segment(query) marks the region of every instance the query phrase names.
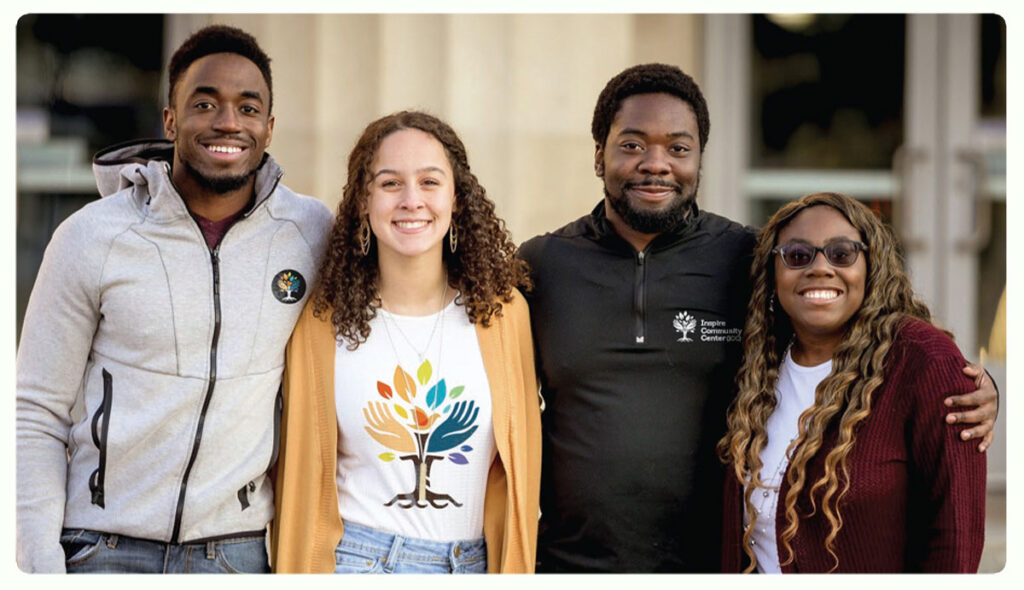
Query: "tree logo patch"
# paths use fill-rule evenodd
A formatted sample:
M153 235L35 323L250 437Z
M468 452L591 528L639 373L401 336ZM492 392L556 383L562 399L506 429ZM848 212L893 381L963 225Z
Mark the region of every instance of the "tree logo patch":
M304 278L297 270L285 269L276 274L271 283L271 290L276 299L286 304L292 304L301 300L306 290L306 282Z
M684 310L677 313L673 320L672 324L677 333L682 336L676 342L692 342L696 340L702 342L741 342L742 329L737 327L729 327L725 320L697 318L688 311Z

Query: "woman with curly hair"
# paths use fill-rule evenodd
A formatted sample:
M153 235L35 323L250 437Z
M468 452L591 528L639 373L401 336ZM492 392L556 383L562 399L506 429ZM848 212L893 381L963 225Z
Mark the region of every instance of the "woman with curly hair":
M945 395L970 392L976 384L960 372L966 363L948 334L932 326L929 309L915 297L903 271L894 235L869 208L844 195L818 192L780 208L761 231L752 263L753 290L744 335L744 361L738 380L740 389L728 416L728 432L719 445L719 452L731 469L725 487L723 570L735 572L970 572L977 571L984 537L985 456L960 441L958 429L946 426L941 401Z
M429 114L408 111L386 116L368 125L349 156L347 182L315 292L300 319L287 349L281 451L276 471L276 516L272 531L272 564L276 572L401 573L533 572L535 558L540 476L540 411L527 306L518 288L529 287L527 268L469 166L465 148L450 126Z

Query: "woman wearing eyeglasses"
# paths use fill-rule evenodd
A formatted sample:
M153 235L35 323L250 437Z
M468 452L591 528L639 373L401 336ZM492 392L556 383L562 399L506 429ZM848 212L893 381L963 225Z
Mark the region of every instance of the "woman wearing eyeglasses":
M752 265L753 287L744 337L744 363L739 375L739 392L728 416L728 431L718 449L730 468L725 489L723 570L733 572L976 572L984 543L985 456L960 440L959 429L945 424L942 398L975 390L975 383L960 372L966 363L948 335L932 325L929 309L914 296L897 252L895 237L870 209L848 197L831 193L811 194L780 209L761 230Z

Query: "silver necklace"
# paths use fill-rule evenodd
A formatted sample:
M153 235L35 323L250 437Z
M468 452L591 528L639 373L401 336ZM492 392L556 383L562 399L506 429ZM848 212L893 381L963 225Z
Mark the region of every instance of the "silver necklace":
M381 306L387 313L382 318L382 323L385 329L386 334L396 357L396 361L400 361L396 347L388 326L388 320L391 320L399 334L416 354L419 364L423 362L440 324L442 326L439 346L443 346L443 318L446 307L447 283L447 276L445 276L444 285L442 293L440 308L427 341L422 350L416 347L408 336L403 331L391 312L387 310L382 301Z
M788 447L786 452L784 452L773 472L770 479L761 481L761 484L756 487L761 490L762 499L757 508L755 508L755 513L759 515L763 513L763 509L770 496L770 492L774 492L777 496L782 484L782 480L785 471L784 467L788 462ZM796 439L789 439L791 444ZM778 481L773 483L776 477Z
M750 522L747 528L753 527L760 521L762 525L761 532L767 534L766 522L762 521L762 516L767 517L764 510L772 494L778 495L784 475L784 471L783 466L788 464L789 447L783 453L771 477L773 479L778 478L777 485L759 485L755 490L755 494L759 488L761 492L761 498L759 503L754 509L754 514L750 515ZM783 359L790 355L795 341L795 334L790 340L783 354ZM795 438L788 441L791 446ZM752 539L749 543L754 544L754 540ZM767 482L761 482L770 484L771 480Z
M767 520L762 519L762 516L768 517L769 515L765 514L765 507L768 503L770 498L773 494L777 496L782 485L782 480L785 471L783 467L788 461L788 446L775 468L772 478L766 482L762 480L762 485L758 485L755 489L755 494L759 489L761 492L761 498L759 503L754 509L754 513L749 515L750 521L746 528L749 529L759 523L761 524L761 533L767 535ZM771 481L777 477L778 481L776 485L771 485ZM754 546L755 542L752 537L749 543ZM796 439L789 439L791 444Z

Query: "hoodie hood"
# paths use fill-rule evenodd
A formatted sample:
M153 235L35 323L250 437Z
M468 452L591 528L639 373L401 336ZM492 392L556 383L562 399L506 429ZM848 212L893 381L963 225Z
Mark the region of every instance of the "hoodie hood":
M93 170L100 195L104 197L139 183L141 170L146 168L151 161L164 162L169 173L173 155L173 142L166 140L153 139L122 143L103 149L96 153L93 159Z
M127 188L151 185L155 190L149 192L154 195L163 192L156 187L170 188L172 193L178 194L170 179L171 165L174 155L174 143L163 139L148 139L120 143L97 152L93 158L93 170L100 196L105 197ZM283 175L283 171L269 154L265 153L256 175L256 197L251 208L244 214L247 215L271 194Z

